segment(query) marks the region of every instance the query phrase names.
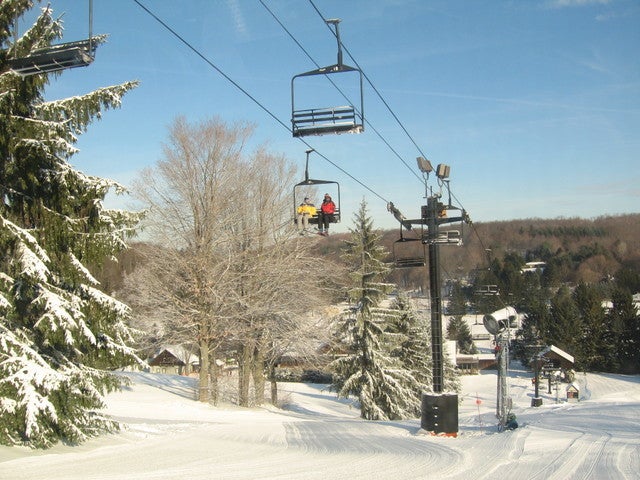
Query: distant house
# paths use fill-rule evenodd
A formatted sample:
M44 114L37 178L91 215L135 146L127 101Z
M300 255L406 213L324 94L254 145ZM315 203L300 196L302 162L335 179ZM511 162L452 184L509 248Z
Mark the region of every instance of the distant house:
M182 375L186 373L185 369L186 363L181 360L168 349L163 349L155 356L148 361L148 364L152 373L157 373L178 375Z
M541 261L535 261L533 262L529 262L525 263L525 264L521 270L521 273L534 272L543 272L546 266L546 263Z
M480 369L479 362L479 355L458 354L456 357L456 361L457 367L462 374L478 374Z

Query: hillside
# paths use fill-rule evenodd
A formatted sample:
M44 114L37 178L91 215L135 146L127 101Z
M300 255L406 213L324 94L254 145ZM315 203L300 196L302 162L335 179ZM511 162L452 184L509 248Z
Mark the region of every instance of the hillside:
M492 259L502 260L505 256L516 254L525 261L548 260L552 257L561 257L566 260L562 281L572 283L584 282L593 283L612 276L624 266L640 272L640 214L599 217L592 219L571 218L541 219L537 218L495 222L474 223L463 227L463 246L443 246L440 250L441 268L444 279L463 278L473 274L478 269L487 269ZM409 288L425 286L427 281L424 268L399 269L393 276L393 281ZM328 239L320 245L322 254L336 257L344 239L348 238L348 234L339 234ZM390 253L390 262L393 258L394 244L400 237L399 229L383 231L383 243ZM396 245L397 252L405 245ZM412 238L412 233L406 233L405 237ZM415 242L414 248L419 248L419 243Z
M487 269L491 259L503 259L505 255L516 254L522 257L523 261L548 260L549 256L563 255L570 260L561 280L569 283L586 282L593 283L613 275L624 266L640 272L640 213L589 219L574 218L542 219L535 218L506 221L465 224L462 234L463 246L445 246L440 249L441 268L443 280L467 278L479 269ZM118 290L122 284L122 274L135 268L138 249L144 248L144 244L136 244L133 248L121 254L119 265L109 261L96 276L101 280L107 291ZM425 269L418 268L396 269L390 280L406 289L428 288L428 278ZM338 260L345 240L349 238L348 232L317 239L317 253ZM382 241L389 254L389 262L393 261L394 244L400 238L399 229L382 230ZM421 248L420 242L412 242L414 248Z

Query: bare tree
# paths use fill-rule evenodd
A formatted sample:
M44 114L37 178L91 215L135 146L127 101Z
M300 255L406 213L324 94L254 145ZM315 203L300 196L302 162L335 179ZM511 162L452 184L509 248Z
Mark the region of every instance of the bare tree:
M171 127L162 158L154 168L147 171L136 185L137 193L148 209L147 234L153 246L145 250L145 264L131 275L127 284L136 297L131 303L163 326L162 330L178 335L182 342L197 342L201 362L199 400L217 400L216 378L216 357L222 348L235 347L240 366L239 395L240 405L249 405L249 386L253 378L257 403L263 403L265 366L276 350L274 346L287 343L286 338L299 337L300 328L296 320L303 312L323 302L322 280L329 270L325 262L311 253L317 240L292 238L290 211L290 192L295 170L285 157L273 155L261 147L251 154L244 153L253 128L245 124L227 125L216 118L191 125L183 118L178 118Z

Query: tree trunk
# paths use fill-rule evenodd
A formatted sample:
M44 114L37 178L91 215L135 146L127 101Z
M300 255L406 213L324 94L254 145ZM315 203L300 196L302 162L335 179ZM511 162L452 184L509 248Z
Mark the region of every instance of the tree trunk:
M265 389L264 360L264 351L262 346L259 344L255 347L252 365L252 373L255 390L255 405L263 405L265 401L265 397L264 393Z
M249 390L251 378L251 369L253 345L243 345L242 348L241 361L239 367L239 390L238 401L240 406L245 407L249 407Z
M209 402L210 395L209 384L209 346L207 341L200 340L200 360L199 383L198 401L203 402Z
M219 402L219 385L218 381L219 377L219 367L216 361L216 353L215 349L211 349L209 353L210 361L209 360L210 365L209 367L211 383L210 388L211 396L210 400L213 405L217 406Z
M271 364L269 368L269 373L270 387L271 393L270 392L271 401L272 406L278 406L278 388L276 378L276 364Z

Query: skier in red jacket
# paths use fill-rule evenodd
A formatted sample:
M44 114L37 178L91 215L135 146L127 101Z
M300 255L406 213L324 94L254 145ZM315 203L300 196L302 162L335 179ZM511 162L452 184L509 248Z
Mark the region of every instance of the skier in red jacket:
M318 224L319 234L325 236L329 234L329 224L335 221L334 215L336 210L336 206L329 194L325 194L324 198L319 210L318 215Z

